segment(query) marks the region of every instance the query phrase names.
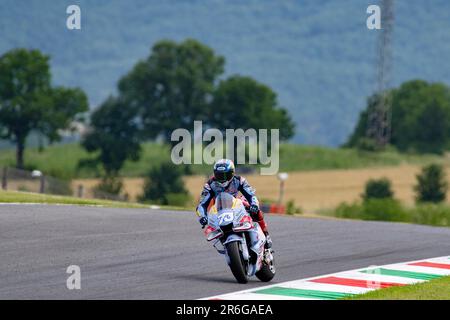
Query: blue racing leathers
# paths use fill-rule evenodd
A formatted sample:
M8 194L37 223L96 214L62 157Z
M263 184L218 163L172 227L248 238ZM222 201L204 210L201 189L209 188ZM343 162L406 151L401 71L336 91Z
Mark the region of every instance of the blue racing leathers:
M197 208L197 215L200 217L207 217L207 213L208 207L210 203L215 197L217 195L222 192L228 192L236 198L239 192L244 196L250 205L254 205L259 206L259 202L255 194L255 190L249 185L246 179L240 176L234 176L227 186L223 187L220 183L216 181L214 177L210 178L205 184L202 191L198 207Z

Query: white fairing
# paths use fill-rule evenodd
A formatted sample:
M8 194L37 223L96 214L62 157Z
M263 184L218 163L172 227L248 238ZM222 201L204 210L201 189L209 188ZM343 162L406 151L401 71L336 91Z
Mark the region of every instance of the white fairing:
M257 254L257 261L253 268L249 268L254 270L249 270L249 275L254 275L261 268L264 256L264 245L266 241L266 238L264 234L259 225L260 224L254 223L254 228L248 231L250 236L251 242L251 244L250 249Z

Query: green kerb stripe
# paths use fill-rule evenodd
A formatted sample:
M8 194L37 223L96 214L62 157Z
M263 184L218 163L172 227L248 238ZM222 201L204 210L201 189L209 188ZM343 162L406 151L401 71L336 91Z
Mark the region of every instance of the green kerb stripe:
M300 289L279 287L273 287L269 288L255 291L253 293L263 294L267 294L285 296L299 297L310 298L316 298L332 300L339 299L353 295L353 294L337 292L332 292L313 290Z
M424 280L430 280L442 277L441 275L432 274L426 273L414 272L408 271L396 270L381 268L376 268L378 269L363 270L359 272L370 274L378 274L382 275L395 276L409 278Z

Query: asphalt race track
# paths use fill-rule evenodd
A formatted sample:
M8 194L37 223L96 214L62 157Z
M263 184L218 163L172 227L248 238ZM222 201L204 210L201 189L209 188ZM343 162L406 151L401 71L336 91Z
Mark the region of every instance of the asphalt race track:
M265 285L256 279L243 286L236 283L224 260L204 238L194 213L188 212L174 212L145 209L117 209L94 207L33 205L0 205L0 299L195 299ZM267 216L273 240L278 270L273 283L280 282L380 264L385 264L441 256L450 254L450 228L442 228L394 223L370 222L300 218L281 216ZM81 290L67 290L66 285L67 275L66 270L69 265L78 265L81 269Z

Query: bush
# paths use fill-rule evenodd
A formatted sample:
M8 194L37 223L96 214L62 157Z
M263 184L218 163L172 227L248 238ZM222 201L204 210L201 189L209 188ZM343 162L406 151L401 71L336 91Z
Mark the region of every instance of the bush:
M417 202L430 202L437 203L442 202L446 199L446 195L448 186L444 169L442 165L435 164L431 164L422 168L422 172L417 176L417 184L414 188L417 194L416 199Z
M345 203L341 203L335 210L333 215L340 218L355 219L362 219L363 208L361 204L354 202L356 203L349 204Z
M403 222L437 226L450 226L450 206L439 204L429 203L423 204L419 204L415 207L411 208L404 207L398 200L386 198L384 199L369 199L361 203L355 202L351 204L341 203L336 209L324 210L322 214L341 218L384 221Z
M376 141L370 138L364 137L360 137L356 142L355 146L357 150L364 151L375 152L382 151L382 149L376 142Z
M363 200L366 201L372 199L392 199L394 194L393 193L390 180L386 178L379 179L372 179L367 182L365 187L365 191L362 195Z
M120 178L116 177L109 176L107 177L103 177L101 181L98 185L93 188L94 197L100 199L119 200L121 199L120 194L123 187L123 183Z
M302 212L302 208L298 207L295 206L295 204L294 200L291 200L287 202L286 209L286 214L291 215L297 214L301 214Z
M417 206L412 210L411 214L412 222L416 223L437 226L450 226L450 207L440 204L434 204L428 203L430 204L422 204Z
M409 219L408 214L399 201L392 199L369 199L360 204L356 202L351 204L343 203L338 206L334 212L334 216L342 218L367 220L388 221L408 221Z
M184 206L192 200L191 196L187 193L170 193L166 195L167 203L168 205L175 206L183 207Z
M140 201L146 202L150 201L164 205L174 205L183 206L189 199L189 195L184 185L182 178L182 169L170 162L161 164L159 167L153 167L148 174L144 186L143 194L139 197Z
M369 199L363 203L363 210L362 219L366 220L389 221L402 221L406 222L410 220L408 214L399 201L394 199Z

